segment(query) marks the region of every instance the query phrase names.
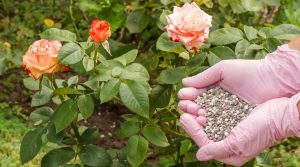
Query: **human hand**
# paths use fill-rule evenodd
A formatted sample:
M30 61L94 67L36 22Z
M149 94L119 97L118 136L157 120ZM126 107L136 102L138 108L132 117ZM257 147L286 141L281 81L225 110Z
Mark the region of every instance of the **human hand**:
M300 52L295 50L289 49L287 44L281 46L274 52L267 55L265 59L261 60L224 60L218 63L207 70L197 75L183 79L183 85L186 86L179 91L178 95L181 100L178 105L181 110L192 114L197 115L199 107L193 102L199 94L205 91L208 86L215 84L232 93L238 96L247 102L253 105L260 104L271 99L281 97L289 97L300 91L300 78L296 76L300 73Z
M233 128L228 137L221 141L217 142L209 140L204 130L205 123L199 123L196 116L186 113L180 117L180 123L184 129L200 148L197 153L198 160L203 161L214 159L235 166L240 166L256 156L258 154L264 149L271 146L274 142L282 139L286 137L296 136L300 137L300 126L299 115L297 107L297 104L300 98L300 92L291 98L286 98L286 97L270 100L258 106L252 111L248 117L247 117L234 128Z

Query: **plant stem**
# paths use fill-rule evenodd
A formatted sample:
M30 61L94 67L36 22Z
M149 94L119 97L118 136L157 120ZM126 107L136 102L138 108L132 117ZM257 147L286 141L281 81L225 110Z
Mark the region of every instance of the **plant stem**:
M95 43L93 44L94 46L94 58L93 56L94 60L93 58L94 62L94 72L98 73L97 72L96 68L97 62L97 50L99 46L100 45ZM101 45L102 45L102 44L101 43Z
M72 22L75 30L78 37L80 37L79 31L75 22L75 20L73 16L73 0L70 0L69 11Z
M72 123L71 122L71 127L73 130L75 134L75 136L77 139L78 141L80 137L80 134L78 130L77 122L78 114ZM55 75L53 74L49 75L48 76L48 77L52 84L54 88L55 89L53 90L58 89L58 87L55 81ZM61 95L59 95L61 102L65 101L64 100L64 97Z
M77 115L76 118L71 124L71 127L73 130L77 139L78 141L80 137L80 134L78 128L78 127L75 121L77 121Z

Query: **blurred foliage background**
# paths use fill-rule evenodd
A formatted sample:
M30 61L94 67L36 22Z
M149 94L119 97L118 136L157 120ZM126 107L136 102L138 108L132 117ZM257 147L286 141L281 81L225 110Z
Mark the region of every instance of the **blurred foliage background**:
M39 33L51 27L66 29L76 33L80 40L84 41L88 35L88 28L93 18L107 20L111 25L113 35L110 40L111 46L116 48L123 47L123 53L131 49L138 48L142 56L138 57L139 61L143 63L149 71L154 70L161 70L175 65L168 62L177 58L170 55L156 56L153 47L164 28L160 20L160 16L164 9L171 9L175 5L179 6L186 2L191 2L188 0L13 0L0 0L0 76L10 69L20 67L22 62L22 56L32 42L39 38ZM300 26L300 0L207 0L195 0L203 9L213 16L214 23L211 30L224 27L241 27L245 25L256 27L258 28L263 26L272 27L281 24L286 23ZM14 108L10 107L11 105L5 98L6 90L0 90L1 99L0 108L0 166L19 166L17 154L19 148L21 136L31 127L24 123L27 119L27 115L22 113L23 108L21 104L14 104ZM267 150L256 158L255 166L280 166L295 167L300 166L300 144L299 139L292 138L285 140L281 143ZM0 85L9 85L14 81L1 79ZM38 162L32 162L26 166L37 166ZM161 161L159 166L167 166L165 162ZM158 72L153 72L150 74L156 76ZM205 164L213 166L213 164Z

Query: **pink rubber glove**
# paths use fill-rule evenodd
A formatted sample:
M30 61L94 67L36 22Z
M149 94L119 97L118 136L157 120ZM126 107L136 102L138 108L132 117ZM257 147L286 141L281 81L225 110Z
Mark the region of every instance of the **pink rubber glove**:
M269 54L263 60L241 60L237 59L233 60L224 60L218 63L207 70L197 75L183 79L183 84L186 88L181 89L178 94L178 95L181 100L178 106L181 110L192 114L197 115L199 107L193 102L198 95L205 90L206 87L215 84L236 95L252 105L260 104L271 99L281 97L289 97L297 93L300 89L300 51L289 49L287 44L284 44L275 51Z
M214 159L235 166L240 166L256 156L258 154L264 149L271 146L274 142L282 139L286 137L296 136L300 137L300 126L299 115L297 107L297 104L300 98L300 92L294 96L290 98L285 97L271 100L259 105L252 111L250 115L237 125L230 133L228 137L221 141L215 142L209 140L206 134L203 130L203 125L199 124L195 116L187 113L183 114L180 119L181 124L185 130L200 148L198 151L197 156L198 160L203 161Z

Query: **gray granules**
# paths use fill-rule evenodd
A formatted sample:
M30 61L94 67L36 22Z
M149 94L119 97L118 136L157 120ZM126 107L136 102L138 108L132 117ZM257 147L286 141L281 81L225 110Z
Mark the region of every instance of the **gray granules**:
M208 136L209 140L218 141L222 140L227 137L232 129L247 116L254 108L248 104L243 100L219 87L212 87L202 94L196 99L196 103L201 106L201 108L205 109L206 113L205 117L207 118L207 122L204 130Z

